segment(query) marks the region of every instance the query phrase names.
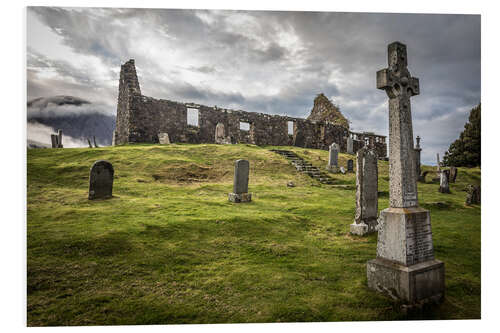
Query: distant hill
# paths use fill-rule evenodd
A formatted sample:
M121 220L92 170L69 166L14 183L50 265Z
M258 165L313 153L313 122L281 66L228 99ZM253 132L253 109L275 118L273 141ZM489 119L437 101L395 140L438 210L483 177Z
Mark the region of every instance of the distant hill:
M27 114L29 123L39 123L56 129L62 129L64 134L85 141L95 135L97 142L101 145L111 145L112 141L112 133L115 128L116 117L102 112L102 107L95 105L88 101L78 97L70 96L54 96L33 99L27 102L28 112Z

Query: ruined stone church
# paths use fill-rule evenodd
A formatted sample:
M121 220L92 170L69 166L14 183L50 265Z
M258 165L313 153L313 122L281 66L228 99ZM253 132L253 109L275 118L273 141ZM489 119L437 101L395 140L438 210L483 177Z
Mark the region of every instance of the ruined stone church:
M335 105L325 95L320 94L315 98L313 109L307 119L242 111L153 98L142 95L135 67L135 61L131 59L121 66L116 123L116 130L113 135L114 144L137 143L158 143L161 135L167 132L170 142L189 143L243 143L259 145L294 146L307 148L326 149L334 142L338 144L342 152L354 153L366 144L376 149L379 158L386 158L387 152L386 137L367 132L357 133L349 130L349 122ZM347 149L349 139L352 143L352 148ZM190 123L189 119L196 120Z

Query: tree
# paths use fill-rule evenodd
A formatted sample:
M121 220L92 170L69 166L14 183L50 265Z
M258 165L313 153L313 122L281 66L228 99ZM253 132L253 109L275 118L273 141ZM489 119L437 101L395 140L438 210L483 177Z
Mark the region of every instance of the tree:
M465 124L464 129L457 140L452 143L443 158L443 166L458 166L473 167L481 165L481 104L480 104L472 109L469 116L469 121Z

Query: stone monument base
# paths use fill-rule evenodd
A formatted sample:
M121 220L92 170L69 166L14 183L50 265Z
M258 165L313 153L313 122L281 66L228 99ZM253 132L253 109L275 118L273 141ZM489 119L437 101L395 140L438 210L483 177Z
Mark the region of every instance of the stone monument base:
M437 260L430 260L409 266L405 266L382 258L377 258L367 262L367 273L368 287L396 299L401 300L407 304L413 305L431 302L441 302L444 296L445 282L445 275L444 262Z
M251 202L251 193L229 193L228 198L230 202L238 203L247 202Z
M362 236L378 231L376 230L377 224L377 220L374 220L370 221L363 221L360 223L356 223L356 221L353 222L350 226L350 233L356 235Z
M340 170L338 166L327 166L326 168L329 172L334 173L339 173Z

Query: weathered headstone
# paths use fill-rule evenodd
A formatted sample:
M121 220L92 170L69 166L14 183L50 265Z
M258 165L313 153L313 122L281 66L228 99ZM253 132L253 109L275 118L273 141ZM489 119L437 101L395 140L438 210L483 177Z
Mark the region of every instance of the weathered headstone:
M407 60L406 45L395 41L388 46L388 68L377 71L377 88L385 90L389 98L389 141L390 207L381 211L378 225L377 258L367 263L367 278L369 288L379 291L410 305L423 302L441 300L444 295L444 263L434 258L430 212L418 206L417 184L411 113L410 97L419 94L419 80L411 76L407 68Z
M112 198L112 193L114 174L114 170L112 164L107 161L101 160L95 162L92 166L90 171L89 184L89 200Z
M467 194L466 201L466 205L471 206L469 205L476 204L480 204L481 200L481 191L480 186L470 185L466 188Z
M225 131L225 127L223 123L217 123L215 133L215 143L219 144L223 144L226 143Z
M420 146L420 138L418 135L416 138L417 143L415 149L414 148L415 154L416 173L417 181L420 181L421 169L421 152L422 150Z
M354 163L352 159L349 159L347 162L347 172L352 172L354 171L353 168Z
M62 139L62 130L60 129L59 128L57 136L58 140L58 148L63 148Z
M350 154L354 154L354 144L353 139L351 134L350 133L347 139L347 153Z
M332 143L329 148L329 158L327 168L329 171L335 173L339 171L338 164L338 159L339 147L337 143Z
M237 203L244 202L251 202L251 193L248 193L249 171L249 161L241 159L235 162L234 174L233 193L229 193L229 201Z
M450 174L449 170L442 170L440 174L440 183L439 192L442 193L450 193L449 184L449 174Z
M378 174L377 155L374 149L370 149L365 146L357 151L356 186L356 210L354 222L350 226L350 232L360 236L371 233L376 231L378 210Z
M450 173L449 182L451 183L455 183L457 175L458 170L455 166L451 166L450 169Z
M51 147L54 148L58 148L58 144L57 135L55 134L51 134Z
M170 144L170 141L168 133L159 133L158 135L159 143L162 144Z

